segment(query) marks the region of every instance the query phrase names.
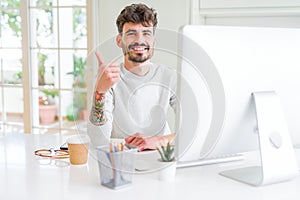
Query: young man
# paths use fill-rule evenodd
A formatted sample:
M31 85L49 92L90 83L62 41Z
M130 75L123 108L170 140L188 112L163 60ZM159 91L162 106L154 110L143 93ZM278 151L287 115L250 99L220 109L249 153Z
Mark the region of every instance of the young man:
M166 114L169 106L175 109L176 73L174 70L149 62L153 55L155 42L155 29L157 25L157 15L154 9L150 8L143 4L133 4L124 8L121 12L116 21L119 34L117 35L116 40L118 47L122 48L124 56L124 63L120 64L116 63L105 64L100 54L96 52L99 66L99 73L95 88L92 108L90 118L90 122L95 126L99 126L99 131L90 131L89 135L96 134L101 134L108 140L110 137L115 138L125 138L126 143L139 147L139 151L147 149L155 149L159 146L164 145L174 140L174 134L171 134L166 118Z

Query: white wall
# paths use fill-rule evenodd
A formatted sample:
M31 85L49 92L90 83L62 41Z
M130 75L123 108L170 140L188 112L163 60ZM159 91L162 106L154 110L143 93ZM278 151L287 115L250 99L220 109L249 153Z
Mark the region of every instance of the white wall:
M99 0L100 4L99 13L100 32L99 36L100 38L100 42L102 42L113 37L117 34L116 19L119 14L124 7L133 3L144 3L153 8L157 11L158 15L158 28L166 29L170 29L176 31L178 30L180 26L187 24L189 19L189 1L177 0L168 1L164 0L165 1L146 0L142 1L122 0Z
M278 0L238 0L240 1L232 0L192 0L193 3L192 24L219 25L242 26L272 27L300 27L300 0L284 0L286 1Z

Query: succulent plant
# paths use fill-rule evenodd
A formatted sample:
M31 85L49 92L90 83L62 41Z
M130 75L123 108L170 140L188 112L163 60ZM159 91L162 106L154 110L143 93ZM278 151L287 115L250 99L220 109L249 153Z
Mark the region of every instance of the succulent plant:
M167 144L167 146L162 146L159 148L157 148L158 151L160 155L163 162L171 162L175 160L174 149L175 149L174 145L171 145L169 141Z

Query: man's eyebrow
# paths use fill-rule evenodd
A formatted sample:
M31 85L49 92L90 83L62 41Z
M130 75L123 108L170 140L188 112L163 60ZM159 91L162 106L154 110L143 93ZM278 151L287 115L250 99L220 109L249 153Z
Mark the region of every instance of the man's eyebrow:
M134 33L138 31L135 29L129 29L124 33L129 33L134 32ZM141 31L144 32L152 33L154 31L147 29Z
M136 32L138 31L134 29L130 29L125 32L126 33L132 32Z
M152 33L154 31L150 30L146 29L146 30L141 31L144 32Z

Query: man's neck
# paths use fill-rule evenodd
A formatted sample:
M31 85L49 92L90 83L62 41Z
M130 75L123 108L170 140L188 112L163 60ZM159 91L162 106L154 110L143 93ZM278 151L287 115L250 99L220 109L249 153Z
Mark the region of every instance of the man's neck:
M149 72L150 68L150 61L147 61L143 63L136 63L129 61L125 60L124 63L125 68L132 73L138 76L144 76Z

